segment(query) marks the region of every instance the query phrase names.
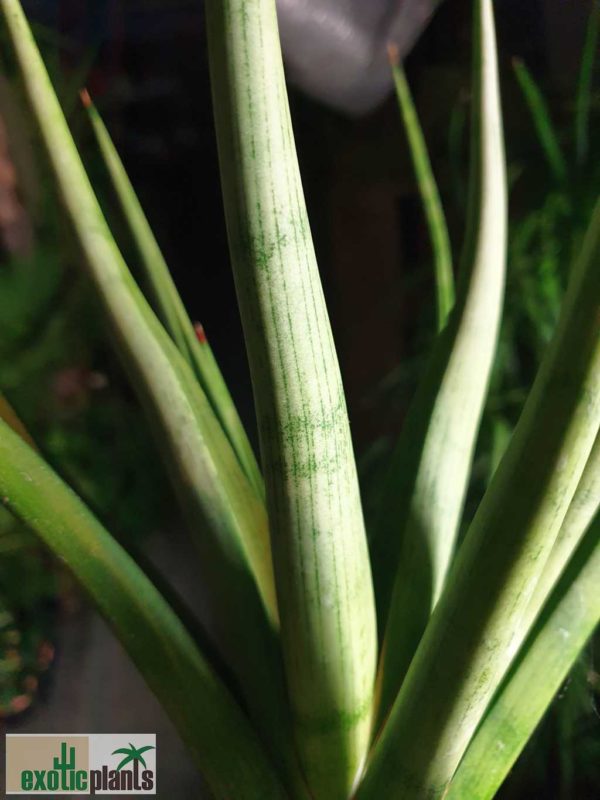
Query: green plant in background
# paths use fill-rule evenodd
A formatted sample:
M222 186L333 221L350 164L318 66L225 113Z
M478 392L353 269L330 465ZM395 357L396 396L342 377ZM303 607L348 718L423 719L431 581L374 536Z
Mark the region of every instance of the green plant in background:
M325 800L440 797L492 798L600 618L598 535L597 437L600 424L600 205L576 256L560 319L511 440L461 545L455 545L498 338L506 261L506 186L493 13L490 0L474 2L474 99L469 223L453 308L451 283L439 288L441 327L390 467L369 557L343 391L302 195L287 100L273 0L208 0L206 5L215 115L230 247L255 393L265 487L215 362L194 333L110 139L95 110L89 107L92 123L152 291L152 307L135 283L96 200L18 0L0 0L0 8L72 227L122 357L146 408L202 557L202 575L213 599L213 636L228 671L222 675L142 570L23 438L9 412L0 424L0 494L6 507L29 526L71 569L107 619L177 726L216 799L316 798ZM413 136L416 165L426 175L426 157ZM433 225L439 233L444 219L438 212ZM448 261L438 275L451 276ZM430 191L430 212L439 204ZM501 736L504 748L488 747Z
M454 281L452 251L449 234L439 193L432 169L423 132L421 128L407 79L399 60L397 47L390 43L388 51L397 97L409 144L433 248L437 291L437 309L438 329L443 330L454 302Z
M592 7L581 57L579 80L574 90L574 107L567 109L566 121L560 127L554 122L544 93L525 64L516 58L513 62L514 74L532 123L532 129L538 141L542 166L515 163L512 191L515 196L527 192L532 198L526 215L517 213L511 228L509 255L512 276L508 283L509 315L505 318L502 339L502 356L498 360L490 405L491 410L506 423L512 426L524 400L525 388L529 384L533 364L538 363L555 329L569 275L569 266L583 239L588 220L596 202L600 177L592 132L597 124L598 115L594 97L592 77L600 39L600 9L595 2Z

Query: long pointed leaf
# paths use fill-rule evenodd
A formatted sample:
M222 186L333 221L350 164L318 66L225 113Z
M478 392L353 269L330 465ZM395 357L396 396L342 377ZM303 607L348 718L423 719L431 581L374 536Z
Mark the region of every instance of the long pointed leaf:
M451 783L445 800L492 800L573 666L586 642L600 622L600 519L598 519L585 537L510 673L467 751Z
M586 160L589 154L589 142L590 132L589 128L592 99L593 77L594 66L597 55L598 46L600 39L600 5L594 2L587 30L582 59L576 102L575 124L576 144L576 153L578 162L581 166Z
M248 479L260 496L264 497L264 487L256 459L230 394L206 337L198 338L175 285L161 250L108 131L89 94L84 90L82 96L95 136L141 260L154 297L154 304L167 329L184 357L191 366L227 436Z
M31 528L73 573L112 627L130 656L171 717L207 781L215 798L257 800L286 797L255 735L244 716L211 668L173 611L135 563L98 522L79 499L8 425L0 420L0 495L3 505Z
M541 144L547 161L557 181L564 181L567 176L567 163L561 148L556 131L551 119L549 108L541 91L527 67L522 61L514 58L513 63L515 74L529 109Z
M404 70L400 63L397 49L391 44L388 48L397 97L404 124L414 168L426 218L433 250L435 267L437 299L438 331L443 329L454 304L455 292L450 238L437 184L433 172L423 132Z
M290 776L296 773L287 721L287 710L278 643L276 639L277 613L265 507L248 483L222 429L193 373L155 316L133 280L107 226L80 159L18 0L0 0L0 9L15 48L18 64L72 225L128 369L153 422L153 427L164 448L175 483L203 558L203 581L209 587L220 648L234 672L259 730Z
M369 737L376 644L373 597L367 548L344 395L305 210L287 100L274 0L210 0L206 3L212 85L229 239L256 400L287 676L296 729L296 738L314 797L335 800L347 797L364 760Z
M410 410L392 462L382 509L379 531L373 547L379 619L385 623L390 579L394 580L379 677L381 720L393 701L431 613L441 593L454 549L475 446L496 348L503 297L506 255L506 179L493 21L485 14L483 31L476 27L476 40L482 52L476 52L475 63L476 98L473 113L473 155L470 220L456 303L445 331L439 337Z
M442 797L512 658L511 645L518 632L536 584L554 544L584 470L600 426L600 241L600 203L596 210L579 260L574 267L557 332L547 353L507 451L475 517L450 574L445 591L426 630L375 750L363 785L356 796L360 799L401 796L405 799ZM486 25L491 24L492 8L490 0L477 1Z

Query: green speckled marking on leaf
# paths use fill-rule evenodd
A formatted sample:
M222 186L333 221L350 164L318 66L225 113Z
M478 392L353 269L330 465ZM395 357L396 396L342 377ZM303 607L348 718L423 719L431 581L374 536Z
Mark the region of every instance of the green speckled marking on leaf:
M364 760L368 743L376 645L371 578L348 421L340 375L308 225L291 128L273 0L209 0L207 6L212 83L229 240L256 401L289 693L297 725L296 737L313 795L328 800L346 800Z

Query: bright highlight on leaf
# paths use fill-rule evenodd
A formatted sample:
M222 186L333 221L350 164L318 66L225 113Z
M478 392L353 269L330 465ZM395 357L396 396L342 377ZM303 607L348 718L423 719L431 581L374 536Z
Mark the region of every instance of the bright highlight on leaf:
M281 637L296 739L309 786L315 799L332 800L349 796L360 774L369 744L376 651L376 631L372 584L362 512L343 389L310 233L291 128L274 0L210 0L206 3L212 87L229 242L255 394L281 624Z

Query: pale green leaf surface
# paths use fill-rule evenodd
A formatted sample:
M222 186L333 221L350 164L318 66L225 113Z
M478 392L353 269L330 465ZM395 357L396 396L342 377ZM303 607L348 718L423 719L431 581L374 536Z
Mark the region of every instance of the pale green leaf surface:
M212 87L229 241L256 402L288 687L296 727L296 738L311 791L318 800L346 800L363 764L369 739L376 652L376 636L370 566L343 389L306 214L287 100L274 0L208 0L207 9Z

